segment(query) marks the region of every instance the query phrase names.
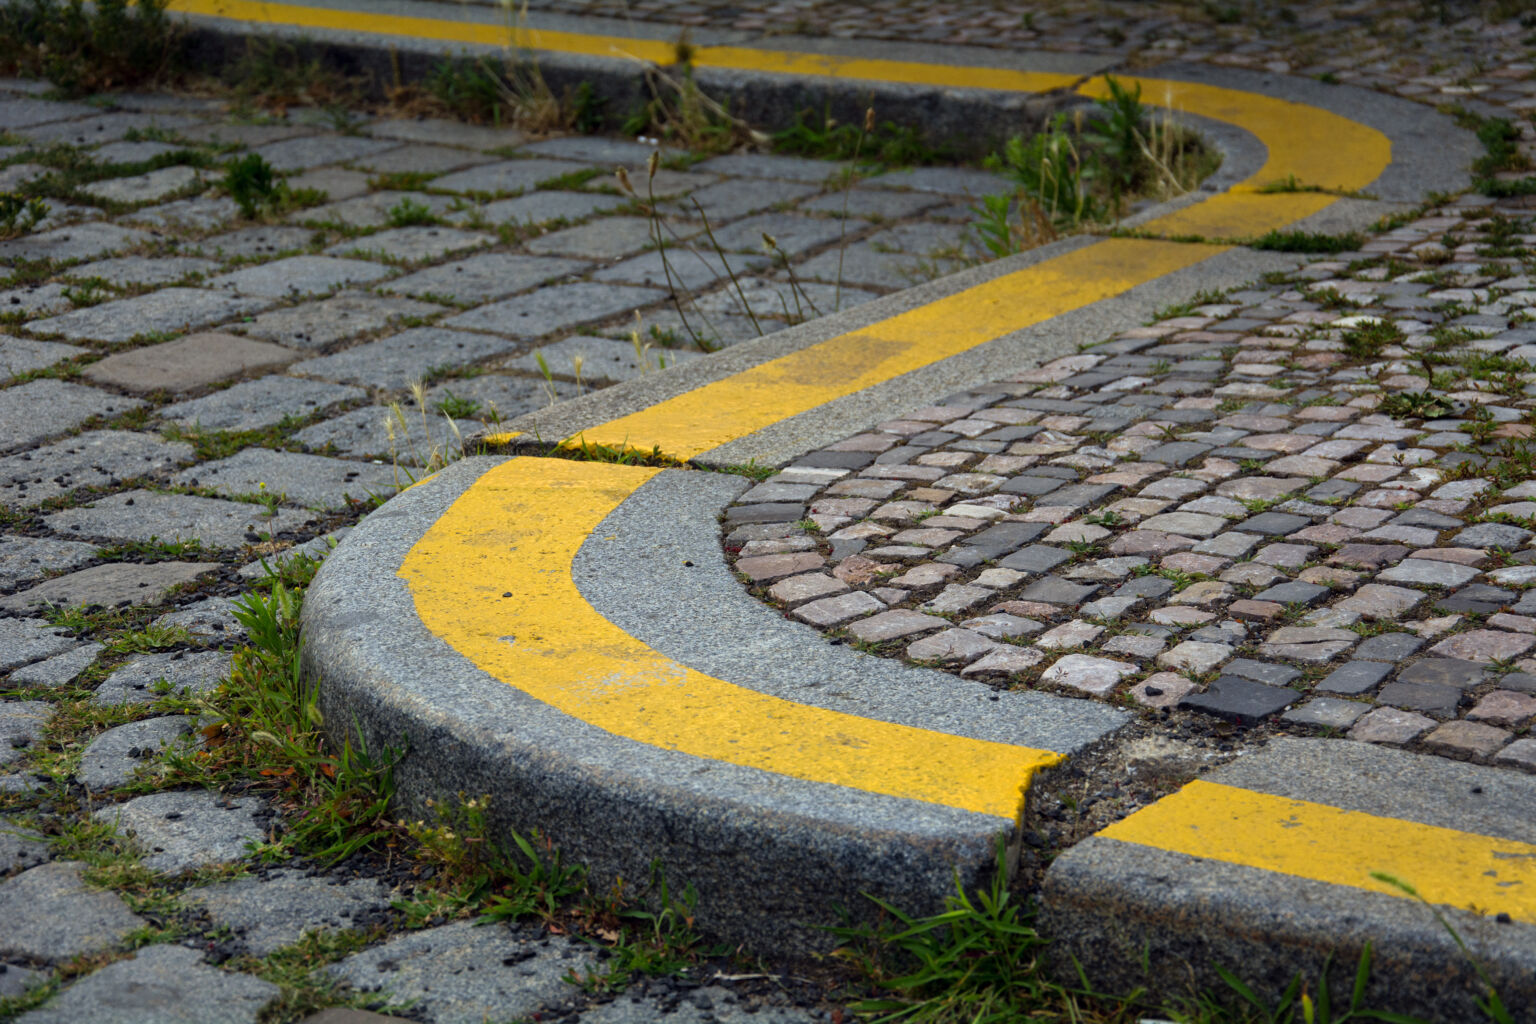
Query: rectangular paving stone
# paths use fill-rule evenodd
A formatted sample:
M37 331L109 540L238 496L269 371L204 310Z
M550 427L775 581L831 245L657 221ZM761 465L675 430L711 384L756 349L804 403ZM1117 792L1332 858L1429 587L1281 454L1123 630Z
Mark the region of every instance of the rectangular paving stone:
M621 196L553 190L541 190L530 194L491 202L463 211L449 211L441 216L450 223L471 224L476 214L486 223L495 224L537 225L560 221L579 221L597 214L619 209L630 201L627 196Z
M949 620L904 609L898 609L881 613L854 623L847 628L849 633L864 642L875 643L912 635L917 633L949 626Z
M112 257L73 267L65 272L66 276L78 280L99 278L114 286L141 285L163 285L178 282L193 274L204 274L218 269L219 264L212 260L188 256L151 258L135 257Z
M1355 695L1364 693L1373 688L1391 673L1393 666L1387 663L1357 660L1351 660L1338 668L1316 684L1317 691Z
M279 171L299 171L326 164L339 163L378 154L397 147L398 143L391 140L329 134L322 134L286 139L260 146L253 151Z
M1404 682L1400 680L1385 685L1377 696L1380 702L1400 709L1423 712L1440 719L1454 717L1465 694L1457 687L1433 683Z
M0 459L0 503L14 507L28 507L78 488L117 484L123 480L162 475L172 468L193 460L193 449L188 443L164 441L157 436L124 431L89 431L68 439Z
M470 304L501 298L567 276L583 272L591 264L577 260L503 253L488 253L429 268L379 285L379 290L434 300Z
M84 104L60 102L32 97L7 97L0 100L0 129L10 130L86 116L100 113L99 109Z
M630 258L599 271L594 276L594 281L649 285L660 288L671 287L680 286L690 293L696 294L727 278L733 273L739 277L771 265L770 258L760 254L730 254L723 257L712 250L669 243L664 251L651 251Z
M1368 638L1356 648L1353 657L1360 660L1393 663L1401 662L1414 653L1425 643L1424 639L1416 635L1402 632L1391 632Z
M97 566L51 579L9 596L0 598L0 610L20 612L41 606L114 608L158 603L171 588L191 583L203 575L221 569L220 563L161 562L149 564L117 562Z
M361 229L389 227L407 202L412 207L423 208L434 217L443 217L448 214L455 201L453 197L425 193L394 190L368 191L365 185L361 192L324 205L308 208L295 215L295 219L313 228L326 228Z
M73 541L21 536L0 536L0 586L9 589L43 577L51 571L71 569L97 558L95 545Z
M58 334L73 339L124 342L143 335L189 331L253 313L272 304L267 299L226 294L203 289L172 287L130 298L111 301L26 325L27 332L40 335Z
M190 390L242 375L253 370L279 367L298 358L298 353L280 346L218 332L200 332L170 342L118 352L84 368L83 375L94 382L145 393L164 390L174 392Z
M759 253L766 249L765 234L773 238L778 249L792 257L797 257L813 249L836 242L845 235L843 224L834 220L809 217L791 213L763 213L714 229L714 243L728 251Z
M693 350L651 347L643 350L644 360L643 366L631 342L585 336L574 336L536 349L541 354L553 375L572 378L576 376L576 357L581 357L580 377L582 381L598 383L613 383L664 370L700 357L701 353ZM541 372L535 355L531 353L506 362L506 367L534 373Z
M312 508L345 508L349 501L364 501L373 496L388 496L410 481L397 478L395 471L390 467L297 453L250 448L225 459L199 465L178 474L174 479L176 484L209 488L224 496L263 493L279 495L286 503Z
M354 410L305 428L294 435L295 440L326 453L352 456L392 458L404 465L424 465L431 461L434 453L457 453L462 450L465 438L477 430L480 425L472 420L457 420L452 423L433 407L425 417L413 406L402 406L398 418L389 407L373 405Z
M237 548L260 541L263 536L295 531L315 523L314 515L299 510L279 509L273 517L263 505L191 496L136 490L94 500L89 504L57 512L44 518L50 530L65 536L77 536L119 541L178 541L197 540L211 548Z
M93 221L53 229L0 243L0 260L11 261L53 260L59 262L71 262L97 258L111 253L138 247L154 240L155 236L149 232L99 221Z
M480 307L444 321L446 326L498 332L516 338L533 338L612 316L654 303L665 297L665 293L654 289L599 284L594 282L579 282L547 287L531 294Z
M544 183L587 170L590 165L586 163L544 158L505 160L472 168L437 178L431 183L434 189L452 192L493 194L516 193L529 191Z
M0 618L0 672L9 672L22 666L64 653L81 645L81 641L64 634L63 630L52 626L42 619L32 618Z
M447 146L458 146L481 150L488 150L517 145L524 141L523 136L513 128L472 125L455 120L436 118L407 119L384 119L373 121L361 129L365 134L380 138Z
M871 613L883 611L886 606L876 598L863 591L855 591L838 596L826 597L803 604L791 613L795 618L822 628L828 628Z
M729 220L815 195L820 191L820 185L786 181L760 180L727 180L695 190L687 198L666 204L663 211L687 218L697 218L700 206L711 223L717 225ZM850 232L861 226L856 223L850 226ZM850 215L857 216L852 210L850 200ZM840 204L833 212L840 213ZM893 219L899 214L889 214Z
M115 202L134 204L154 202L191 188L197 188L203 180L195 168L182 165L173 165L138 175L120 178L103 179L83 186L82 191L98 199Z
M323 293L340 286L374 282L395 275L394 269L373 262L324 256L307 255L291 257L239 270L212 278L205 282L208 288L249 296L281 298Z
M1409 558L1384 570L1377 575L1377 581L1422 584L1447 587L1458 586L1469 581L1478 575L1477 568L1432 559L1418 558Z
M290 367L290 373L360 384L372 388L399 389L423 378L430 370L459 368L512 350L518 345L496 336L433 327L411 329L383 339L347 349L335 354L303 361Z
M493 245L497 240L494 236L480 232L465 231L441 226L409 226L382 231L374 234L343 241L324 250L327 255L348 257L398 260L410 263L430 262L450 255Z
M648 218L616 216L600 219L589 223L552 232L529 240L524 246L531 252L543 255L564 255L593 260L614 260L636 253L652 245L654 241L654 227ZM684 236L693 232L689 229L683 228ZM663 237L670 241L670 234L664 232Z
M173 404L158 410L160 417L187 428L238 431L253 430L277 424L289 417L303 418L342 402L366 399L368 394L361 389L320 381L304 380L282 375L271 375L239 383L199 398Z
M1282 711L1301 698L1300 694L1288 688L1270 685L1231 675L1223 675L1213 682L1207 691L1189 694L1179 701L1178 707L1202 711L1242 725L1252 725Z
M1327 697L1319 697L1282 714L1283 720L1294 724L1339 730L1347 729L1361 716L1370 710L1370 704Z
M427 174L433 175L492 162L495 158L477 152L454 147L423 143L417 143L394 148L380 154L354 158L350 162L356 168L376 172Z
M442 306L410 299L380 296L358 291L343 291L331 297L272 310L232 326L246 334L271 341L289 348L317 352L343 340L382 329L407 318L430 317L445 310Z
M8 336L0 336L0 378L22 374L47 367L66 359L82 354L86 349L60 343L33 340ZM4 304L0 304L0 314L9 310Z
M1072 555L1069 551L1044 545L1032 545L1014 552L998 562L1000 567L1028 573L1043 573L1071 559Z
M144 402L66 381L44 378L0 390L0 452L30 446L51 435L67 432L95 416L110 417L144 406Z
M311 229L289 225L263 225L240 229L186 244L186 248L196 249L206 256L227 259L246 257L270 258L281 253L309 249L315 232Z

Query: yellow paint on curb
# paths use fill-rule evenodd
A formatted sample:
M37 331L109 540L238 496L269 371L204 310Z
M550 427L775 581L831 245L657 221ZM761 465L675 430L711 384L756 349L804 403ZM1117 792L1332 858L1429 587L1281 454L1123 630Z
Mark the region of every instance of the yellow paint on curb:
M572 559L602 520L659 469L544 458L514 458L486 472L435 522L405 558L398 574L408 585L422 623L480 669L565 713L617 736L699 757L809 780L1016 820L1033 771L1064 759L1051 751L960 737L794 703L713 678L668 659L608 621L584 599L571 577Z
M772 424L1056 316L1118 294L1135 285L1194 264L1224 250L1220 248L1130 239L1110 239L1001 277L880 322L762 364L580 433L586 442L648 450L655 444L676 458L687 459Z
M1536 845L1428 825L1198 780L1098 833L1110 839L1323 882L1404 897L1402 890L1371 877L1372 872L1384 872L1413 886L1426 900L1489 915L1503 912L1520 921L1536 924Z

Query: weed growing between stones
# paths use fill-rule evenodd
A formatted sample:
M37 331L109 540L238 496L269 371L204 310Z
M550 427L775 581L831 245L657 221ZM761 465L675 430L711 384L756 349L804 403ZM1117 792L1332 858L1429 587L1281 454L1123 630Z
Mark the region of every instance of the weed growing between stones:
M44 77L69 96L110 89L160 84L180 76L184 42L182 30L165 13L165 0L97 0L88 6L81 0L10 0L0 7L0 36L7 44L0 52L0 73Z

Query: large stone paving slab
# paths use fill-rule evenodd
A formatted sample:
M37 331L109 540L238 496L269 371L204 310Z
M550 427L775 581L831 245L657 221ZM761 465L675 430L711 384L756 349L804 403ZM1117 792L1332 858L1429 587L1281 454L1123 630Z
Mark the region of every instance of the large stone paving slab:
M26 330L39 335L57 334L72 339L123 342L142 336L193 330L257 311L271 304L267 299L232 295L204 289L173 287L126 299L117 300L28 324Z
M264 505L193 496L137 490L107 497L45 517L49 529L64 536L96 537L122 541L197 540L209 548L236 548L258 541L264 536L296 531L315 522L313 514L280 507L273 516Z
M613 383L656 372L699 357L698 351L655 348L643 349L643 364L632 343L604 338L575 336L536 349L554 375L575 378L578 357L580 361L580 377L583 382ZM541 372L534 353L508 361L507 367L535 373Z
M624 197L594 193L582 193L554 190L540 191L510 199L497 200L463 211L446 211L442 217L450 223L467 224L478 214L485 222L495 224L537 225L559 221L564 222L576 221L626 206L630 200Z
M360 991L386 993L392 1005L410 1006L433 1024L481 1024L489 1018L523 1019L568 999L573 989L562 979L571 972L579 976L595 964L592 952L567 938L517 939L502 925L477 926L466 921L394 937L377 947L353 955L327 969L331 975Z
M590 264L576 260L503 253L489 253L425 269L380 285L379 290L462 304L472 304L500 298L541 284L584 271Z
M110 563L61 576L0 599L0 608L16 612L45 606L114 608L158 603L171 588L194 583L201 575L220 569L219 563L160 562L151 564L129 563Z
M301 420L329 407L346 402L365 399L368 395L359 389L320 381L304 380L282 375L271 375L246 381L202 397L163 407L158 413L166 420L190 428L205 430L247 431L274 425L291 418Z
M185 166L171 166L130 177L105 179L84 186L82 190L97 199L128 204L135 204L153 202L197 186L202 182L201 174L193 168Z
M732 253L723 257L711 248L669 242L665 251L654 251L635 256L600 271L594 275L594 281L652 285L659 288L681 288L688 293L697 294L734 274L739 277L768 266L771 261L766 255Z
M206 692L216 687L228 673L230 659L227 654L217 651L176 651L137 656L116 669L99 685L93 697L94 704L132 704L153 702L163 695L196 694Z
M193 716L165 716L144 719L107 730L92 740L83 753L74 777L78 783L93 791L101 791L115 788L131 781L140 767L146 764L167 747L180 742L191 730L196 720Z
M96 108L78 103L68 103L29 97L8 97L0 100L0 129L11 130L95 114L99 112Z
M18 1024L69 1024L88 1020L98 1024L257 1024L264 1009L282 995L282 990L276 985L245 974L220 970L205 964L199 951L176 945L152 945L139 950L133 958L115 962L75 982L39 1008L17 1018Z
M333 355L303 361L290 367L291 373L382 389L399 389L424 378L432 370L452 370L514 350L518 344L496 336L433 327L411 329L381 340L353 347Z
M374 496L386 497L405 484L390 467L334 459L320 456L263 449L247 449L229 458L196 466L177 475L175 483L210 488L223 495L247 495L262 492L279 496L287 503L313 508L345 508L349 501L364 501Z
M53 687L62 686L72 682L91 665L104 648L102 644L93 641L69 651L15 670L9 678L12 683L20 685Z
M294 439L312 448L342 455L392 458L409 465L423 465L432 461L433 454L459 453L466 437L477 431L480 425L473 421L450 421L440 411L432 410L424 416L414 405L401 407L398 415L388 406L373 406L357 409L306 428L294 435Z
M247 844L263 840L266 831L258 812L263 808L260 801L251 797L233 797L201 790L156 793L101 808L92 815L95 820L114 825L120 833L132 839L144 853L143 864L152 871L174 874L206 865L236 861L247 857Z
M164 285L178 282L192 274L204 274L218 269L219 264L214 261L191 256L173 256L155 258L117 257L100 260L74 267L67 272L67 276L80 280L98 278L113 286L144 285Z
M206 283L209 288L232 292L242 295L281 298L324 293L341 286L373 282L394 275L393 269L372 262L323 256L293 256L284 259L239 270L209 279Z
M190 245L207 256L228 259L243 257L272 257L282 253L308 249L315 232L307 228L287 225L263 225L243 228L204 239Z
M94 259L116 252L132 249L153 241L156 237L153 233L102 222L89 222L54 229L8 241L0 242L0 261L27 261L48 260L66 262Z
M56 379L38 379L18 386L0 390L0 451L9 451L33 445L50 436L66 432L95 417L108 418L143 406L143 401Z
M375 137L410 142L488 150L518 145L523 142L523 135L512 128L471 125L456 120L422 118L418 119L385 119L371 122L362 129L364 133Z
M0 766L22 759L27 748L40 741L44 734L44 728L54 712L53 705L40 701L20 701L0 700Z
M414 208L423 208L434 217L441 217L449 213L454 201L453 197L431 194L390 190L363 193L303 211L294 218L304 223L318 227L369 228L381 228L389 226L399 214L405 212L407 203Z
M80 878L84 865L78 862L57 861L32 868L0 884L0 918L6 925L0 932L0 956L58 963L80 955L111 949L146 921L133 914L117 895L88 887Z
M0 588L13 588L20 584L41 578L50 572L74 568L97 557L95 545L72 541L21 536L2 536L0 540Z
M88 432L26 452L0 458L0 503L18 507L32 506L78 488L114 485L123 481L154 477L193 460L193 448L187 443L165 441L157 436L127 431L108 430Z
M365 258L380 258L411 263L433 261L450 255L493 245L497 240L493 235L436 226L415 226L397 228L358 238L346 240L325 250L326 254L335 256Z
M654 289L579 282L547 287L528 295L484 306L444 321L446 326L496 332L518 338L532 338L605 318L654 303L665 297L665 293Z
M444 311L444 307L425 302L349 291L324 299L269 311L237 325L239 330L254 337L264 338L290 348L316 352L338 342L388 327L404 319L429 317ZM387 286L397 291L400 281L396 281Z
M453 192L484 194L513 194L531 190L544 183L582 172L588 168L589 164L543 158L510 160L484 165L437 178L432 183L432 188Z
M395 148L398 144L391 140L373 139L360 136L348 136L324 134L291 138L260 146L254 152L280 171L286 172L303 170L327 164L343 162L380 153Z
M361 878L344 880L308 875L300 871L281 870L261 878L248 878L185 890L184 899L206 911L218 925L227 926L254 956L265 956L279 948L296 943L304 934L325 930L338 931L357 928L362 922L357 919L375 915L389 908L392 893L378 880Z
M201 332L170 342L116 353L85 368L84 375L93 381L143 393L162 390L176 392L194 389L261 369L279 367L299 357L298 353L280 346L220 332Z

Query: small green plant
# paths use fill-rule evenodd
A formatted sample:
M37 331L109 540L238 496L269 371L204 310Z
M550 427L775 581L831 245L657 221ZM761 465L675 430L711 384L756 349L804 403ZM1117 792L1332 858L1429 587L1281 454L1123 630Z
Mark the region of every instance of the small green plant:
M0 239L9 239L28 233L48 215L49 207L41 198L33 197L28 198L12 192L0 192Z
M722 952L706 947L694 926L694 913L698 895L691 885L674 898L659 862L652 862L648 892L639 894L635 902L626 901L621 888L612 895L613 914L622 927L605 963L606 971L569 979L593 991L618 992L627 987L631 978L637 974L653 976L680 974L703 955ZM647 896L654 899L655 909L646 906Z
M439 400L436 406L437 410L446 416L456 419L468 419L477 414L482 408L482 404L477 401L456 396L450 390L444 389L444 399Z
M426 204L407 197L402 199L387 211L387 219L390 226L396 228L432 225L438 223L438 219Z
M1345 353L1355 359L1370 359L1379 356L1385 347L1401 344L1406 336L1400 327L1391 321L1381 320L1372 320L1346 330L1342 338Z
M1251 247L1258 250L1303 253L1338 253L1358 250L1365 240L1362 235L1352 232L1336 235L1302 231L1282 231L1277 229L1260 236L1249 243Z
M166 0L97 0L88 6L81 0L8 0L0 9L0 73L45 77L63 92L72 95L168 82L180 74L185 39L181 28L166 15Z
M232 160L227 164L225 174L221 184L224 190L235 202L246 219L254 219L262 207L270 204L275 197L278 180L275 170L263 157L256 153L250 153L243 157Z

